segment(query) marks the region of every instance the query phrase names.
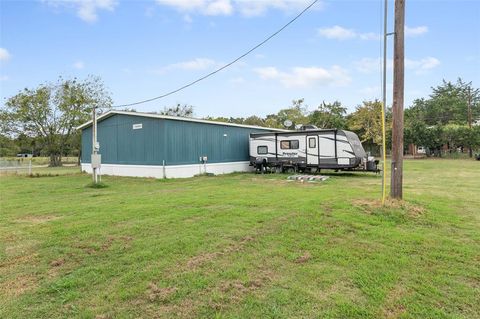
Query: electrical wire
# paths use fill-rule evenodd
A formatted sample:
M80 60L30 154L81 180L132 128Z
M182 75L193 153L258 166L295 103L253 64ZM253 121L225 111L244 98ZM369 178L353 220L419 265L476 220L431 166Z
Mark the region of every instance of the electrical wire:
M307 11L320 0L315 0L311 3L291 20L279 29L264 40L250 49L246 52L230 62L215 70L185 85L181 87L158 96L151 98L131 103L124 104L113 106L111 108L117 108L128 107L146 103L156 100L161 99L185 89L196 84L197 83L208 78L225 69L237 62L266 43L281 32L298 19Z

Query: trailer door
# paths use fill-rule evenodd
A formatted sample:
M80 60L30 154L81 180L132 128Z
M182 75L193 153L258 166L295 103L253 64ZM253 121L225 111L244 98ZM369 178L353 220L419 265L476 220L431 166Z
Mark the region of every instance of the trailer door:
M307 165L318 165L319 163L319 149L318 136L316 135L307 135L306 151Z
M323 133L319 136L320 150L320 164L331 165L337 165L336 152L336 135L334 131L328 132Z

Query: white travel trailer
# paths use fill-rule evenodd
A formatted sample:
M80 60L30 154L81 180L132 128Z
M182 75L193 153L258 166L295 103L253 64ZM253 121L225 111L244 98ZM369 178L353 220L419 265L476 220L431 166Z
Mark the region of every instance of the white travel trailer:
M308 171L315 172L321 169L347 170L378 171L377 167L378 161L367 155L357 135L351 131L332 129L314 129L312 130L306 130L282 132L251 133L249 141L250 163L258 172L264 172L270 169L274 169L279 172L289 171Z

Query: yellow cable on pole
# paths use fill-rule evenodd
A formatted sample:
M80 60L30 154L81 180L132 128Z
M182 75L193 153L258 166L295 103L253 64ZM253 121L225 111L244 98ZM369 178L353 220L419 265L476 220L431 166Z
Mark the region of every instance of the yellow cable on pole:
M386 197L386 131L385 110L386 106L382 102L382 157L383 155L382 161L383 159L382 168L382 205L384 205Z

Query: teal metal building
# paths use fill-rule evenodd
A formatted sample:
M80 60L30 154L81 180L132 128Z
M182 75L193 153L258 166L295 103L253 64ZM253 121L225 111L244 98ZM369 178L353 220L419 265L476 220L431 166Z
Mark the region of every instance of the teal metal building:
M212 173L217 174L249 170L249 133L274 131L275 129L178 117L136 112L110 111L97 118L97 140L100 146L99 152L101 156L101 174L113 175L152 177L188 177L204 173ZM84 171L91 172L90 160L92 151L92 125L91 121L78 127L82 132L81 164Z

